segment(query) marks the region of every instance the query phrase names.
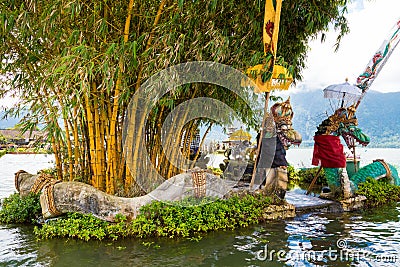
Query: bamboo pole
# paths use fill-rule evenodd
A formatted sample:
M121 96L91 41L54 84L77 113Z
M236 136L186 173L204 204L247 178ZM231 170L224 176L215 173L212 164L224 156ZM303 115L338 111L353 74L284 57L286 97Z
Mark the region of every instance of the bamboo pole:
M76 172L83 171L80 169L78 169L79 163L80 153L81 155L80 148L79 136L78 119L79 119L77 113L77 107L76 105L73 109L73 128L74 144L74 168Z
M165 107L166 106L162 105L160 110L158 118L155 124L155 129L154 138L155 138L154 142L154 146L152 150L150 151L152 152L151 159L152 165L157 167L155 168L158 169L157 162L157 158L159 158L159 156L161 149L161 140L160 140L162 128L162 121L164 113Z
M72 159L73 159L72 146L70 138L70 134L69 125L68 121L65 115L62 116L64 117L63 119L64 123L65 131L67 146L68 160L69 172L68 177L69 175L69 181L72 181L74 176L74 171Z
M92 81L91 85L92 89L93 101L93 109L94 117L93 115L94 123L93 121L94 127L94 132L95 152L94 152L96 159L96 167L97 177L96 177L98 189L102 190L106 189L107 193L108 193L109 188L105 188L105 162L104 142L102 138L102 131L101 127L100 116L101 110L99 104L99 99L96 82Z
M63 178L63 172L62 157L60 149L60 145L58 141L55 136L55 131L54 127L52 132L50 132L51 136L51 138L52 148L54 153L58 179L62 180ZM55 125L59 130L59 126L57 120L53 118L55 117L50 116L46 110L46 108L43 108L42 112L43 112L44 117L48 125L52 125L52 119ZM49 110L53 111L53 107L47 103L42 102L46 98L42 98L39 93L38 95L38 99L42 106L43 107L49 107ZM44 89L43 87L44 94L48 95L47 94L45 87Z
M180 114L181 119L178 122L180 123L174 128L175 127L170 127L165 144L171 144L171 142L173 138L177 138L175 133L176 129L182 129L180 133L177 141L175 141L178 145L182 144L182 136L185 122L190 111L189 109L186 109L184 115ZM172 166L171 165L171 161L164 157L164 169L163 173L164 177L170 178L172 176L168 176L171 174L170 169L174 167ZM171 146L168 146L165 150L165 155L170 158L175 159L175 155L180 152L178 151L173 151L171 150L175 147ZM198 90L198 85L194 85L194 89L192 94L190 99L194 99L197 94Z
M67 155L68 155L66 160L64 159L68 165L68 173L69 181L72 181L74 177L74 171L73 164L72 159L73 161L72 145L70 137L70 130L68 120L68 116L66 112L68 112L68 110L62 110L62 116L64 124L65 132L65 138L67 145ZM56 90L56 88L52 88L53 93L57 96L58 101L62 109L67 109L68 106L62 97L61 92ZM65 174L64 177L65 179Z
M60 157L60 150L55 138L53 134L52 135L51 140L52 144L52 148L54 153L55 158L55 162L56 166L58 179L61 180L63 179L63 172L62 161Z
M82 170L87 183L91 183L92 181L93 172L91 156L90 149L89 137L89 133L87 120L85 124L85 118L87 118L86 111L84 107L79 117L79 121L81 129L81 133L83 137L82 140L81 147L83 152L81 156L81 159L84 165Z
M183 158L185 158L189 159L190 155L190 151L191 145L193 138L193 133L197 127L195 126L197 126L194 120L192 120L186 128L185 132L185 136L182 150ZM183 170L183 159L179 167L177 167L175 171Z
M117 157L116 153L118 140L116 136L117 129L117 120L119 107L119 103L121 91L122 78L124 66L124 61L122 56L119 62L118 76L115 87L112 108L110 123L108 138L107 151L109 157L107 170L108 169L110 173L109 177L108 186L114 185L117 174L117 170L120 166L117 162ZM125 22L123 39L126 44L129 39L129 31L131 20L134 0L130 0L128 5L127 12L127 16ZM106 189L110 191L114 191L114 188Z
M137 165L139 153L138 149L142 138L142 133L144 125L145 120L145 116L142 116L142 118L140 118L135 146L135 150L132 156L133 157L132 164L131 172L131 176L126 178L125 186L128 187L131 185L132 181L132 177L136 177L137 173L136 171L138 166ZM153 24L153 28L151 32L150 33L149 38L146 45L145 50L146 51L150 48L155 28L157 25L161 17L162 11L163 11L166 0L162 0L160 4ZM143 67L141 65L139 68L138 76L136 81L135 92L137 92L140 87L141 83Z
M84 95L85 99L86 111L87 126L88 130L89 143L90 163L92 171L91 183L94 187L99 188L98 181L97 159L96 155L95 150L96 149L95 144L95 137L94 139L95 132L93 122L93 116L90 103L89 96L87 95L91 92L85 92Z

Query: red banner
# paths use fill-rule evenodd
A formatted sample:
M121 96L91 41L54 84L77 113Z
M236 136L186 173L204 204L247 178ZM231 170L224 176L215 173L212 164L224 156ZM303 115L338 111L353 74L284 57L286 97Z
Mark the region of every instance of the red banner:
M312 165L325 167L328 168L346 168L346 159L344 153L343 147L338 136L328 135L317 135L313 137L315 142L313 154Z

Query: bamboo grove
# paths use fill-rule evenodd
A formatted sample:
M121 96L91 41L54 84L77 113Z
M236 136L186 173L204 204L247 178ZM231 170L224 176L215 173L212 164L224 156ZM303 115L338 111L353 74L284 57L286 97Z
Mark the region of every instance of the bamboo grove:
M54 153L58 177L65 180L86 182L111 194L134 195L136 173L131 173L125 163L122 141L122 124L131 98L145 80L159 71L179 63L193 61L212 61L229 65L241 70L263 62L262 31L264 0L213 0L209 1L157 0L101 1L77 0L66 1L60 0L3 0L0 4L0 48L1 64L0 95L18 96L19 102L6 112L16 115L24 114L21 125L27 132L39 126L45 131ZM318 33L326 31L331 22L339 31L338 40L348 31L345 16L347 1L308 1L285 0L282 9L279 55L292 66L296 79L300 79L308 48L307 41L311 38L316 38ZM173 166L166 157L160 141L161 125L173 108L186 100L201 97L211 97L226 103L240 114L240 119L252 127L257 127L260 119L243 104L243 100L234 94L216 86L203 84L193 84L178 88L161 98L152 110L149 120L142 123L146 130L146 146L156 170L165 177L170 177L180 172L179 166ZM189 144L199 127L204 127L209 130L215 121L200 117L182 126L183 132L173 135L181 144ZM189 148L184 146L181 153L188 155Z

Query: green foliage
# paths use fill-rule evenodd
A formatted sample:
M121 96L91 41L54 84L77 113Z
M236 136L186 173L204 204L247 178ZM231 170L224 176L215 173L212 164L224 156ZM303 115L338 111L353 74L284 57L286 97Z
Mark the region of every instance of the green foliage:
M300 169L298 172L299 177L301 177L301 182L307 183L311 183L316 174L317 174L319 167L314 168ZM318 175L318 177L316 183L317 184L322 185L326 184L326 179L324 169L322 169Z
M27 197L22 197L17 193L15 193L4 199L1 205L0 214L0 223L7 223L5 224L14 223L31 223L35 222L36 218L41 215L41 208L39 200L39 195L30 193Z
M312 181L318 171L319 167L317 168L312 168L296 169L292 166L288 166L288 177L290 185L298 185L300 186L305 185L309 185ZM318 185L326 185L327 183L325 173L323 168L318 175L318 176L317 180L315 184Z
M359 188L355 193L359 195L363 195L367 198L366 203L366 207L376 207L381 206L386 204L400 201L400 187L389 183L389 182L386 178L384 179L376 180L371 177L368 177L365 183L359 184Z
M299 173L298 175L299 171L300 170L295 169L292 165L289 165L287 168L288 178L289 180L296 181L300 180Z
M0 150L0 158L6 154L8 152L5 150Z
M234 229L240 227L245 227L263 220L264 209L269 206L272 202L270 198L260 194L256 195L251 195L247 194L243 196L234 196L225 200L205 198L200 200L193 198L188 198L178 202L171 203L155 201L141 208L141 211L137 218L128 222L124 216L117 215L117 223L109 223L96 218L91 215L83 215L75 213L69 214L64 218L51 221L45 224L40 228L36 226L34 231L37 236L42 239L59 237L74 238L85 240L94 239L102 240L103 239L115 239L126 237L137 237L141 238L152 237L167 237L171 238L180 237L185 237L191 240L198 240L200 234L205 232L223 229Z
M81 239L86 241L92 238L102 240L106 236L107 224L106 222L96 218L92 215L83 215L76 213L69 213L65 218L59 219L55 221L51 221L47 223L41 228L35 227L34 232L42 238L67 237Z

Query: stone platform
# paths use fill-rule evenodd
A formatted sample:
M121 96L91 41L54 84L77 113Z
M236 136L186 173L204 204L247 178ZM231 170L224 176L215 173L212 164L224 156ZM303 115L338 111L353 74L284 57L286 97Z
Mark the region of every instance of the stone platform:
M352 211L362 209L364 205L363 204L365 200L365 196L358 196L354 198L347 199L340 201L334 201L320 198L316 195L312 194L306 196L305 190L300 189L296 189L287 192L285 198L287 202L295 207L296 213L322 212L337 212Z

